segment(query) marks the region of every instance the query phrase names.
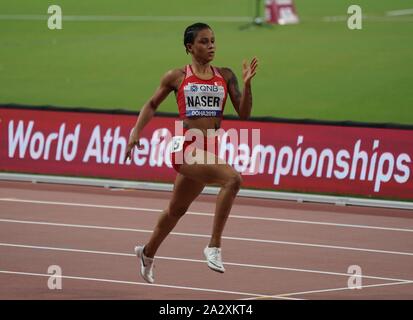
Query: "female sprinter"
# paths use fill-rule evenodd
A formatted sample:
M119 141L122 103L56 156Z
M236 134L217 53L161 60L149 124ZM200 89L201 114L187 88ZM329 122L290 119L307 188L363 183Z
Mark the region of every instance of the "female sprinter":
M203 23L196 23L186 28L184 35L184 44L187 53L191 54L192 60L191 64L184 67L168 71L162 78L159 86L152 97L144 105L130 136L126 153L125 159L130 159L132 150L135 146L140 147L139 138L142 131L154 115L161 102L174 90L184 130L199 129L202 133L207 145L211 139L211 130L217 130L220 126L226 99L228 94L237 113L243 119L247 119L251 115L252 103L251 80L255 76L257 67L257 58L253 59L249 65L244 60L243 65L243 80L244 88L242 94L239 90L237 79L231 69L214 67L210 64L214 57L216 49L214 33L208 25ZM236 170L216 156L217 152L211 153L205 145L195 148L197 159L208 159L207 162L185 160L178 163L176 154L172 154L172 164L177 173L171 200L168 206L161 215L148 243L143 246L135 246L135 252L140 262L140 271L143 278L150 283L154 282L153 268L155 255L162 242L175 226L180 218L185 214L189 206L208 184L217 185L221 188L217 198L212 234L209 243L204 250L208 266L213 270L221 273L225 271L221 256L221 237L235 197L241 185L241 176ZM186 139L179 144L176 152L184 153L191 142ZM209 89L207 93L202 90L206 85Z

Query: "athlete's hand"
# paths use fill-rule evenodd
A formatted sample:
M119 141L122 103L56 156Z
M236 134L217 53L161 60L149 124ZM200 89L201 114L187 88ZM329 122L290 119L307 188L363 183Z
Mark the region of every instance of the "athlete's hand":
M246 60L243 61L243 80L244 84L249 85L253 77L255 76L257 67L258 65L258 61L256 57L254 57L251 62L249 66L248 65Z
M138 148L138 150L141 146L140 144L138 135L136 134L136 130L133 130L132 134L130 135L128 143L124 161L128 160L126 159L131 159L131 152L134 147L137 146Z

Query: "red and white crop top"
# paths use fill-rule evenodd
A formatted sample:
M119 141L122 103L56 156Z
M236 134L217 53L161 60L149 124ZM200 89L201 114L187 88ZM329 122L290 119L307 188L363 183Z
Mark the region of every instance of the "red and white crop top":
M186 65L186 76L178 90L176 98L179 110L180 119L198 117L222 117L228 92L225 80L219 72L217 68L211 66L214 76L208 80L204 80L200 79L194 74L190 65Z

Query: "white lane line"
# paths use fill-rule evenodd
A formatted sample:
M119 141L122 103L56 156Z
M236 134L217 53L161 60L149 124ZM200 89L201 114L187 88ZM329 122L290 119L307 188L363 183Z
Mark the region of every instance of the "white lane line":
M354 290L355 292L360 291L356 289L352 289L348 287L342 287L340 288L336 288L326 289L316 290L297 292L288 293L264 297L257 297L241 299L242 300L268 299L273 298L277 298L288 297L298 295L304 295L317 293L332 292L337 291ZM402 282L396 282L386 283L367 285L363 285L361 290L368 288L378 287L391 286L409 284L413 284L413 281L406 281Z
M157 287L166 288L187 290L196 291L209 292L229 294L245 296L251 296L260 297L265 295L260 294L231 291L213 289L205 288L191 287L170 285L164 284L152 284L140 282L108 279L95 278L75 276L62 275L61 278L63 279L80 280L111 283L123 284L136 285ZM35 276L46 277L50 277L50 274L45 274L25 272L21 272L5 270L0 270L0 273L4 274L17 275ZM288 297L284 298L287 299Z
M327 17L323 17L322 20L326 22L338 22L347 21L349 17L347 16L325 16Z
M338 246L319 244L306 243L259 239L223 236L222 239L230 240L265 243L299 246L310 247L345 250L374 253L398 255L413 256L413 253L409 252L391 251L376 249L359 248L353 247ZM105 226L87 225L57 223L37 221L7 219L0 219L0 222L9 223L25 224L40 225L53 226L75 228L97 229L102 230L124 231L133 232L152 233L152 230L128 228L110 227ZM210 235L204 234L199 234L175 232L171 232L170 235L189 237L210 238Z
M91 250L77 249L56 247L27 245L6 243L0 243L0 246L43 250L47 250L69 252L84 253L106 255L110 255L132 257L136 258L135 254L112 252ZM226 261L225 264L235 266L250 268L266 269L275 270L290 271L308 273L342 276L349 277L350 275L346 273L331 272L327 271L307 269L280 267L262 265L248 264L235 263ZM192 262L205 264L204 260L191 259L185 258L170 257L156 256L157 259L166 260ZM407 281L413 281L411 280L392 278L374 276L362 275L362 278L368 279L372 279L392 281L398 281L402 282ZM354 274L353 277L357 277Z
M413 13L413 8L409 9L406 9L390 11L386 12L387 16L395 16L412 15Z
M185 22L196 21L227 22L247 22L252 19L250 17L234 16L102 16L94 15L90 16L84 15L63 15L62 17L63 21L97 22L101 21L106 22ZM46 21L50 17L46 15L15 14L13 15L0 15L0 20L9 20L16 21L14 20L33 21Z
M413 229L384 227L364 225L332 223L328 222L312 221L305 220L285 219L254 216L249 216L230 214L230 218L238 219L257 220L302 224L321 225L337 227L354 228L401 232L413 232ZM41 204L51 205L74 206L105 209L150 212L162 212L162 209L158 209L139 207L115 206L103 205L80 203L73 203L49 201L44 201L20 199L0 198L0 201L24 203ZM188 211L186 214L190 215L207 216L213 217L215 214L201 212Z
M93 208L110 209L128 210L137 211L161 212L164 210L158 209L149 208L135 207L120 206L106 205L102 205L94 204L66 202L47 201L31 200L24 199L8 198L0 198L0 201L11 202L28 203L35 204L58 205L66 206L85 207Z
M394 16L375 16L363 14L362 19L367 21L376 22L412 22L413 20L411 17L405 17L393 15ZM348 20L350 16L350 15L346 16L327 16L322 18L323 23L324 22L344 22Z
M225 22L231 23L234 22L250 22L252 17L238 16L122 16L74 15L63 15L62 17L63 21L82 22L189 22L196 21ZM402 20L396 18L412 14L411 9L406 9L404 10L390 11L385 14L388 16L379 16L363 15L363 20L368 20L380 22L394 22L413 21L411 20ZM0 21L46 21L50 17L46 15L25 14L4 14L0 16ZM337 22L346 21L350 16L327 16L320 18L303 18L302 21L320 22L318 21L331 22Z

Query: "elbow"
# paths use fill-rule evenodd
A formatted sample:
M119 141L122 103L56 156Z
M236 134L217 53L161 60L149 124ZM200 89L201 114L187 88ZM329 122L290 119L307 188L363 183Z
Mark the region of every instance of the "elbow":
M149 100L147 105L149 109L153 112L155 112L157 109L158 105L151 99L152 100Z
M157 109L157 105L151 100L148 100L144 105L140 111L140 115L141 114L143 113L147 115L151 115L151 116L155 114Z
M242 104L237 108L236 109L240 119L243 120L247 120L250 118L252 109L252 104L247 105L243 104Z
M242 113L240 114L239 115L240 119L243 120L248 120L250 117L250 113Z

